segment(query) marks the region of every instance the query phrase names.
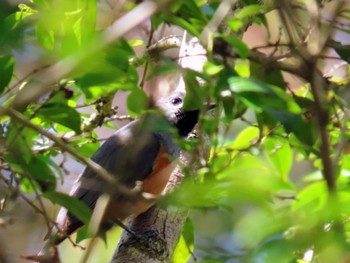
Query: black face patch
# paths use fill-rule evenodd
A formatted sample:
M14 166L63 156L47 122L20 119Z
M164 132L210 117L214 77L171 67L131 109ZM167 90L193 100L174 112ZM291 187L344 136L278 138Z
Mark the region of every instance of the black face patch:
M192 130L198 121L199 111L200 110L195 110L186 112L179 111L174 114L176 115L175 122L174 124L177 129L180 136L187 136Z

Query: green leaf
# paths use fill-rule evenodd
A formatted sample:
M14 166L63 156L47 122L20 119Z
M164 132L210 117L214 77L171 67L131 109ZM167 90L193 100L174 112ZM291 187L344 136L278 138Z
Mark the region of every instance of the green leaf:
M201 75L200 74L194 71L188 70L186 70L183 75L186 87L186 95L183 108L186 110L195 110L202 109L204 105L204 101L206 94L206 89L205 89L198 84L197 77Z
M38 114L40 116L45 120L55 122L60 124L71 129L77 133L79 134L81 131L81 121L80 114L74 109L70 107L63 103L48 103L48 104L41 108Z
M264 13L266 11L266 7L263 5L248 5L240 9L239 10L235 15L235 18L240 19L242 19L248 16L253 16Z
M147 79L150 79L157 76L170 74L175 73L179 71L179 69L178 65L172 64L166 64L164 65L158 65L153 68L152 69L150 73L148 74Z
M267 238L271 237L278 234L282 233L290 223L290 218L288 214L289 209L285 209L279 212L275 211L274 210L274 214L267 210L259 208L252 208L243 215L238 221L236 225L237 232L236 233L240 241L248 248L254 248L261 242ZM261 261L264 262L269 262L269 261ZM287 260L282 262L288 262ZM270 261L273 262L277 261Z
M198 37L200 36L200 32L190 23L184 19L180 18L181 17L170 16L169 17L165 17L165 21L172 24L177 25L182 28L188 31L188 32L194 36Z
M279 173L281 177L284 181L287 181L290 170L292 168L293 158L293 153L290 146L288 141L287 140L276 137L269 137L265 139L264 138L263 142L266 158L272 163L275 168Z
M123 71L127 72L129 68L129 59L131 56L132 55L128 49L121 48L117 48L114 46L110 46L106 51L105 60L112 65L117 68Z
M182 235L184 239L189 250L193 250L194 248L194 227L192 222L190 218L187 217L182 231Z
M206 62L204 66L204 69L203 69L206 74L211 75L215 75L219 73L220 71L224 69L224 66L222 65L216 65L210 62Z
M134 88L128 96L127 99L128 113L132 116L134 117L139 115L144 112L143 111L147 109L148 103L148 98L144 91L138 88Z
M291 114L300 114L301 110L297 103L293 99L292 97L287 94L279 88L271 85L267 85L263 83L253 79L249 79L237 77L232 77L228 79L231 91L233 91L235 96L237 97L249 107L251 107L259 113L265 111L270 114L273 113L277 115L280 112L285 112Z
M258 249L254 252L253 257L250 262L259 262L263 263L278 262L296 262L300 263L299 261L295 261L296 256L295 254L295 250L298 249L294 243L289 240L287 240L281 235L274 235L266 240L262 245L258 247Z
M229 84L232 91L237 93L250 92L263 93L268 94L275 95L275 92L268 86L263 83L261 83L252 79L243 78L237 77L233 77L229 78Z
M228 19L226 22L231 29L235 32L236 32L244 25L241 19L234 19L230 18L232 19Z
M176 247L172 256L172 260L171 262L175 263L188 262L191 256L191 254L186 244L185 240L183 236L180 236L180 238L177 244L176 243Z
M56 177L48 166L48 162L49 158L46 157L41 155L36 155L38 156L33 156L27 166L27 170L32 177L36 180L41 187L42 191L51 191L55 189L56 187Z
M323 181L318 181L311 184L302 190L298 195L295 202L292 207L292 211L301 210L310 214L319 210L323 208L327 202L328 196L327 191L327 187L325 181L321 180Z
M14 63L15 61L13 56L9 55L5 56L0 56L0 95L8 85L9 84L12 77L14 67Z
M32 157L32 152L31 150L33 146L33 142L37 135L32 129L27 128L20 124L12 120L8 127L8 131L7 129L6 135L5 144L8 150L5 154L5 158L6 160L16 172L22 173L24 168L25 164L30 163L29 162Z
M37 22L35 29L36 37L39 43L45 48L49 50L54 50L55 36L54 30L52 30L46 22L42 21L41 20L38 24Z
M249 62L251 76L258 80L267 84L270 84L279 87L284 90L285 90L286 86L287 86L282 75L281 70L277 69L271 69L260 64L252 61Z
M64 207L78 219L84 223L84 224L88 224L90 220L92 214L91 210L86 204L75 198L66 194L58 192L47 192L43 194L43 196L52 202L56 204L58 204Z
M245 149L249 147L258 140L259 136L260 136L260 132L258 128L250 126L250 127L245 128L244 130L240 132L233 142L233 143L228 146L231 147L235 150L241 150Z
M350 63L350 45L345 45L340 42L335 41L331 41L331 45L340 57L347 62Z
M247 58L249 55L249 49L245 43L240 39L236 37L232 36L223 36L223 39L234 47L236 51L240 56L243 59Z

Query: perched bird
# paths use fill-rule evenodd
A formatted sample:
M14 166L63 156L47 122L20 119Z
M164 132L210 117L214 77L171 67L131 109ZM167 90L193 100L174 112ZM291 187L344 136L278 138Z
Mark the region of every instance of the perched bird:
M143 118L133 121L119 130L102 145L93 156L92 160L97 163L118 179L118 182L132 189L138 184L141 192L157 195L162 193L175 167L175 160L180 156L180 148L175 143L172 135L168 132L157 128L161 122L159 111L149 113ZM87 167L78 180L76 185L70 194L80 200L93 210L100 196L105 193L110 194L110 200L104 212L102 223L107 225L115 221L120 222L132 215L136 216L144 212L154 204L141 197L134 199L129 198L109 186L107 182ZM179 136L185 137L192 131L198 120L199 110L183 111L184 92L175 91L168 97L161 98L155 103L155 107L164 113L162 118L175 128ZM57 245L83 225L83 223L65 209L61 210L56 220L64 232L57 232L51 245Z

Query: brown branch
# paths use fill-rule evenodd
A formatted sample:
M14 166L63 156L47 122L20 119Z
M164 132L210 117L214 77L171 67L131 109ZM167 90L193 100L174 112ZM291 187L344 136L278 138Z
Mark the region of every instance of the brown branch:
M320 157L322 162L323 170L323 176L326 182L329 191L331 195L335 195L336 191L335 165L332 158L331 154L329 134L327 128L329 121L329 116L328 107L329 109L328 92L329 86L326 79L323 77L321 72L317 69L317 65L318 59L320 54L324 53L325 49L330 37L333 32L330 25L333 23L330 23L327 27L327 31L323 34L324 38L320 38L319 43L319 52L312 57L310 57L314 59L310 59L309 67L311 71L311 74L309 79L312 93L314 98L315 104L316 115L319 128L321 142L320 147ZM339 1L334 9L334 11L331 15L332 17L329 21L336 21L337 15L346 3L343 1ZM317 30L321 31L320 24Z
M331 158L331 154L330 147L328 130L327 129L329 117L328 108L328 103L326 95L327 85L326 81L321 74L316 68L316 65L314 65L314 70L312 74L310 84L315 103L315 110L319 129L321 142L320 147L320 157L322 162L323 168L323 175L325 180L327 184L328 189L331 194L334 194L336 190L335 179L335 174L333 162Z

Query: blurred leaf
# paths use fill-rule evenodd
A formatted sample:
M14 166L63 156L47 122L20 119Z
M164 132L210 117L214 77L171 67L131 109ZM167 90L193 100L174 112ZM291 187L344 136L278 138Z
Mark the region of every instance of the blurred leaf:
M218 74L221 70L223 70L224 67L221 65L216 65L210 62L206 62L204 66L204 72L209 75L214 75Z
M222 38L227 42L232 45L235 49L235 51L239 54L240 58L244 59L248 57L250 52L248 47L247 46L243 41L236 37L232 36L223 36Z
M47 199L56 204L58 204L64 207L78 219L84 223L84 224L88 224L90 220L92 214L91 210L86 204L75 198L66 194L58 192L47 192L43 194L43 197L47 198Z
M179 71L179 69L178 65L170 64L166 64L164 65L157 65L153 68L152 68L150 73L148 73L147 79L150 79L157 76L165 75L175 73Z
M174 263L188 262L189 258L190 260L191 255L185 241L184 237L181 235L176 247L172 256L171 262Z
M9 55L5 56L0 56L0 95L8 85L9 84L12 77L13 72L14 64L15 61L13 56Z
M127 98L128 113L132 116L134 117L140 115L143 111L147 109L148 103L148 98L144 91L138 88L134 88L130 93Z
M302 191L300 191L295 202L292 207L293 211L300 210L304 211L308 213L312 213L323 208L327 201L328 196L327 189L326 185L324 181L317 181L304 188Z
M275 137L268 137L263 140L263 143L266 157L273 165L280 174L282 179L285 181L289 180L288 179L289 172L292 166L293 160L293 153L290 146L288 141L284 139L282 139Z
M236 32L244 25L241 19L240 19L231 18L226 21L226 22L231 29L235 32Z
M34 131L28 128L24 127L16 122L12 120L8 126L7 125L8 129L6 135L5 144L8 150L5 154L5 159L10 165L13 170L19 173L22 173L26 163L30 163L29 162L32 156L32 152L31 150L33 146L33 142L37 135Z
M253 92L260 93L265 94L263 93L275 95L276 93L268 86L264 84L251 79L242 78L238 77L232 77L229 79L229 83L232 91L235 92L239 93L246 92Z
M279 87L285 90L286 86L287 86L282 75L281 71L277 69L272 70L260 64L250 61L249 66L250 64L250 68L251 76L258 80L263 82L269 84Z
M63 103L48 103L42 107L38 113L38 115L42 117L46 120L58 123L71 129L77 133L79 134L81 131L81 121L80 114L74 109L70 107Z
M92 139L88 138L80 138L79 140L75 141L71 144L72 147L77 150L81 154L88 158L90 158L98 149L100 145L100 144L98 140L94 141Z
M250 64L254 63L250 61L245 59L237 59L236 61L235 68L234 68L237 73L240 77L246 78L250 77L251 74L250 69Z
M249 126L239 133L238 135L229 147L231 147L235 150L240 150L245 149L249 147L253 144L259 139L260 133L259 128L255 127Z
M32 178L36 180L41 187L42 191L46 192L47 191L51 191L55 190L56 186L56 177L48 166L47 161L48 163L48 159L43 156L37 155L39 156L33 156L27 166L27 170L32 177Z
M82 90L88 101L92 101L98 99L114 92L120 89L123 90L129 90L135 88L136 84L137 78L133 79L134 77L134 73L130 71L126 72L120 71L116 68L102 65L98 63L98 64L92 67L93 68L96 66L100 65L100 70L96 70L94 73L88 73L78 79L77 82L78 87Z
M187 246L188 250L189 250L193 251L194 247L194 227L192 221L187 217L182 231L182 235Z
M256 246L261 242L269 237L277 235L283 232L290 223L290 219L288 216L288 208L280 208L279 210L271 211L267 211L260 208L252 208L239 219L236 226L238 238L246 246L244 247L252 248ZM272 262L270 261L262 261L265 262Z
M286 239L281 235L275 235L268 239L254 252L251 262L259 262L263 263L278 262L295 262L296 257L295 254L296 249L298 249L293 243Z
M30 180L29 178L25 177L20 179L20 189L25 193L31 194L35 194L36 191L35 190L40 188L36 181Z
M334 41L335 40L331 41L331 45L340 57L347 62L350 63L350 45L345 45L340 42Z
M266 7L263 5L248 5L242 8L235 14L235 18L240 19L242 19L248 16L255 16L255 15L264 13L266 11Z
M36 31L36 37L39 43L45 48L49 50L53 50L55 41L55 33L45 21L41 21L36 24L35 33Z
M165 21L171 24L177 25L182 28L186 30L191 34L198 37L200 36L200 33L192 24L185 20L179 17L171 16L163 18Z
M89 227L88 225L84 225L84 226L80 228L77 232L76 239L76 243L79 243L84 240L88 238L92 238L93 236L93 235L90 230L89 232Z
M188 110L195 110L202 109L204 106L204 101L206 94L206 90L202 87L199 84L197 78L198 78L200 74L194 71L188 70L187 69L184 73L183 77L185 82L186 88L186 97L185 97L183 109Z
M105 60L108 64L109 63L118 69L125 72L128 72L129 68L129 60L134 54L135 56L134 51L128 42L124 40L120 40L116 42L109 45L107 49L105 51Z

